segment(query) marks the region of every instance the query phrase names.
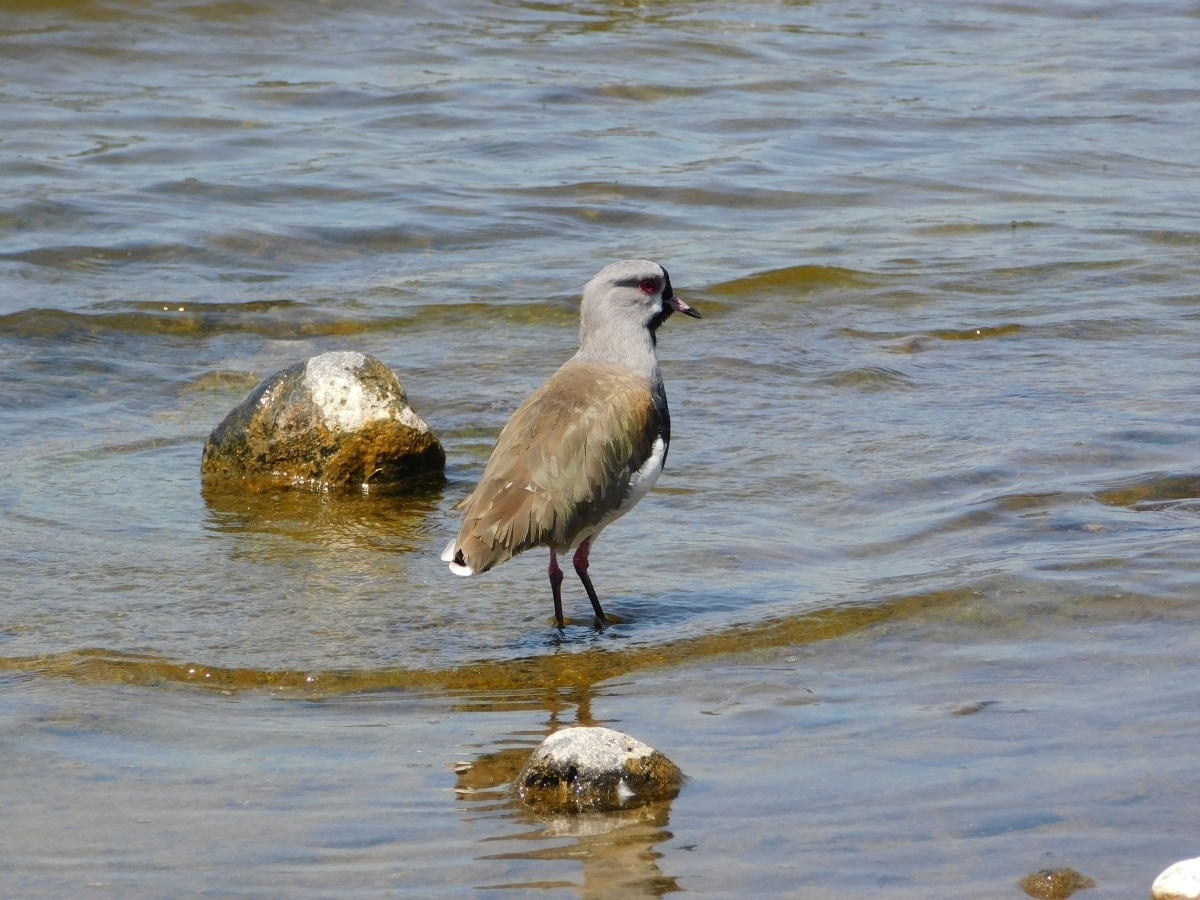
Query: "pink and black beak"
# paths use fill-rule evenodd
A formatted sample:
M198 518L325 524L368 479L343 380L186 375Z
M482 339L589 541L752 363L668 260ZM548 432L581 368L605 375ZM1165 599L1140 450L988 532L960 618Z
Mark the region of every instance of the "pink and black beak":
M694 318L702 318L700 312L675 295L672 288L669 275L663 267L664 283L662 291L662 308L648 324L652 340L656 345L656 331L672 313L677 311Z
M672 288L669 276L665 268L663 269L665 280L662 296L664 306L668 307L672 310L697 319L702 318L700 312L675 295Z
M699 311L692 307L675 295L667 296L664 295L664 304L668 306L675 311L682 313L687 316L699 319L702 317Z

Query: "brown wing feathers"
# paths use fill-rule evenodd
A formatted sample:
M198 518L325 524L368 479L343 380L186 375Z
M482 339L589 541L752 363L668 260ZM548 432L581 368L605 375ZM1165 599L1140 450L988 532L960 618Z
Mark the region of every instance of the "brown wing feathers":
M524 402L502 432L478 486L462 505L466 508L456 547L472 571L481 572L533 546L550 545L563 550L581 530L597 524L625 498L630 478L649 457L661 425L649 386L636 376L620 370L570 362Z

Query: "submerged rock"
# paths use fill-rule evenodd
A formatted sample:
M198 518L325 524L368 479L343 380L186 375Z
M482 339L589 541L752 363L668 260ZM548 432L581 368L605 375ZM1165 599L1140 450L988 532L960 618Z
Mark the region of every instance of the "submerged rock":
M1040 900L1062 900L1071 896L1078 890L1096 887L1094 880L1069 868L1051 870L1042 870L1026 876L1016 883L1025 893Z
M264 380L212 432L204 447L201 472L206 479L261 481L270 485L307 484L354 489L399 482L424 474L441 471L445 463L445 451L428 425L414 412L396 375L378 359L358 352L333 352L316 356L281 371Z
M1162 872L1153 882L1151 892L1152 900L1198 900L1200 896L1200 858L1192 858L1175 863Z
M675 797L683 784L683 775L679 768L659 752L626 734L604 727L570 727L548 736L529 758L517 779L520 796L527 804L548 809L573 812L630 808Z

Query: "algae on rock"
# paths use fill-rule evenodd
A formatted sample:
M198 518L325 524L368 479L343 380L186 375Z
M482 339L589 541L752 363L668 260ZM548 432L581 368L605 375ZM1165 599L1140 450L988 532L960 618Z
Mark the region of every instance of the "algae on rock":
M532 754L516 780L520 796L527 804L546 809L580 812L623 809L676 797L685 779L678 767L657 750L621 732L601 727L572 727L563 729L547 737Z
M356 352L334 352L316 356L281 371L262 381L212 432L204 448L200 473L208 481L238 481L248 487L298 484L355 489L397 483L444 469L445 454L439 439L411 407L396 375L377 358Z

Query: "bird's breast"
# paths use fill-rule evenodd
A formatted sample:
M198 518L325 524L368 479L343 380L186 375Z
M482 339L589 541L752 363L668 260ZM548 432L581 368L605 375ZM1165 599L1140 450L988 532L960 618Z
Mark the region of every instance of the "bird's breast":
M651 454L637 471L633 473L630 479L627 496L619 508L618 514L624 514L641 500L653 487L657 481L663 469L666 455L667 443L660 435L653 444Z

